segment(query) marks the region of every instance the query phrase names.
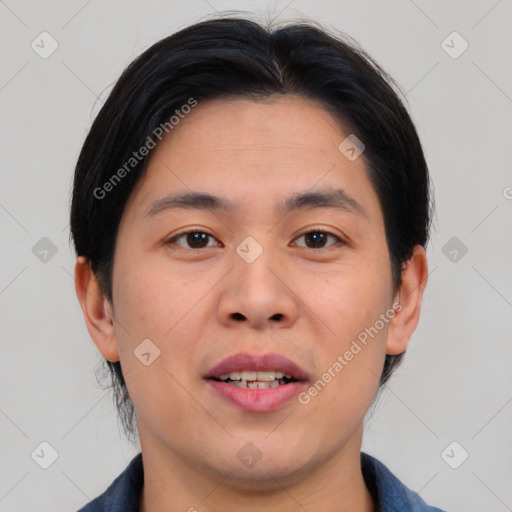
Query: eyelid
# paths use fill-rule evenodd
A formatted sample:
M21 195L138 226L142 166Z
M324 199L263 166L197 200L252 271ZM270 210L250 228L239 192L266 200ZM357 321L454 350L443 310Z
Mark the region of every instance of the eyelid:
M317 232L332 236L338 241L334 244L324 247L315 248L311 247L306 247L298 246L303 248L318 252L318 251L327 250L331 247L341 244L342 245L347 245L348 243L345 239L323 227L317 226L319 227L311 226L293 239L293 242L302 237L308 234ZM201 229L190 229L180 232L165 240L164 245L174 243L178 239L189 234L200 233L207 235L209 237L214 239L219 243L223 245L222 242L202 227ZM196 248L185 247L178 244L175 245L196 251L210 248L211 246Z
M211 238L216 240L219 243L223 245L216 237L207 231L203 228L198 229L188 229L175 234L170 237L165 239L164 245L167 245L173 243L178 239L186 235L196 233L201 233L206 235ZM207 249L211 246L206 247L198 248L200 249L194 248L186 247L179 244L175 244L180 247L197 251L203 249Z
M313 226L308 228L300 234L294 238L294 241L310 233L319 232L336 238L337 242L333 244L326 247L315 248L309 247L301 247L307 249L318 252L318 251L327 250L338 245L348 245L348 242L342 237L325 228L318 226Z

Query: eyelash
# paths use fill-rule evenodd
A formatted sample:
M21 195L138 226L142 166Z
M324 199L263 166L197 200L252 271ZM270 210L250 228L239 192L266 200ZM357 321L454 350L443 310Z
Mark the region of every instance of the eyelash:
M328 250L332 247L340 244L342 245L346 245L346 241L334 234L328 231L319 228L315 228L303 233L293 240L297 240L300 238L312 233L320 233L329 236L334 237L337 241L336 243L326 247L321 247L317 248L311 247L303 247L303 248L315 251ZM211 238L215 238L214 236L206 232L199 230L193 230L189 231L186 231L179 233L171 238L165 242L166 245L175 243L176 241L185 236L191 234L196 234L198 233L206 235ZM209 246L200 248L184 247L184 248L198 251L199 250L210 248Z

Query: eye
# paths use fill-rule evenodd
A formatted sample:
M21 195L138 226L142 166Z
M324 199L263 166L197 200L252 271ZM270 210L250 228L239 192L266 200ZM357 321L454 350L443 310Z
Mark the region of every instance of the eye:
M169 244L176 244L186 248L197 249L201 249L211 247L208 243L210 239L216 240L213 236L207 233L200 231L188 231L176 235L164 243ZM184 245L177 242L182 239L189 245Z
M194 249L202 249L215 246L215 243L211 244L208 242L215 241L221 243L214 237L206 232L198 231L186 231L178 234L165 242L167 244L175 244L185 248ZM316 229L299 236L296 240L304 239L305 244L296 243L297 246L313 249L324 249L333 245L346 243L340 237L324 230ZM331 238L335 242L328 245L327 242Z
M346 243L342 239L335 235L329 232L320 229L316 229L305 233L297 238L296 240L299 240L303 237L305 241L305 245L295 244L303 247L315 249L322 249L326 248L326 244L329 237L335 240L335 244L330 244L330 246L335 245L337 241L340 245Z

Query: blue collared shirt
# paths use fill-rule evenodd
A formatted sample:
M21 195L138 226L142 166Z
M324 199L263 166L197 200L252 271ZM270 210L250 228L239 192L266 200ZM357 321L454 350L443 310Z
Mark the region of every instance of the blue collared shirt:
M427 505L418 494L410 490L395 477L387 467L375 458L361 451L361 464L363 476L367 486L375 501L378 505L377 512L445 512L440 509ZM127 467L113 482L106 491L83 507L77 512L139 512L144 478L142 458L142 453L138 453L131 461Z

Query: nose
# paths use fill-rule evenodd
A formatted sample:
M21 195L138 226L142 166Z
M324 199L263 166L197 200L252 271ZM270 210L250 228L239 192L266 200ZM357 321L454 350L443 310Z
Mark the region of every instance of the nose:
M280 264L265 251L254 261L249 264L241 258L235 259L235 266L223 281L223 285L218 304L218 313L220 321L223 325L232 327L237 324L245 324L255 329L276 328L290 327L298 320L300 300L293 292L293 281L290 271L286 272L286 266Z

